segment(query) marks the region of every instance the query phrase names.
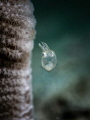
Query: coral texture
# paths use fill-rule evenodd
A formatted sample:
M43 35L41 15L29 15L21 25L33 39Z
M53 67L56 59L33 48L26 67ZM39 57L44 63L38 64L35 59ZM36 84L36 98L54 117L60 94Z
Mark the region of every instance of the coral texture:
M30 65L31 61L30 59L31 57L31 52L33 48L33 40L35 36L35 19L33 15L33 6L31 2L32 1L26 0L0 0L0 120L32 120L33 118L33 114L32 95L32 91L31 78L32 80L31 73Z

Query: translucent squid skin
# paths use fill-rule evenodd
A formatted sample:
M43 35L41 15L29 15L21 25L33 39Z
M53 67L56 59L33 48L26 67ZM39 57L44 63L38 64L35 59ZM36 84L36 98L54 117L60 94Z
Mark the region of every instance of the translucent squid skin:
M50 50L47 44L43 42L41 42L41 45L39 42L39 47L41 48L43 52L42 53L42 58L41 62L42 66L45 70L49 71L53 70L53 69L56 65L57 64L57 60L55 52L52 50Z

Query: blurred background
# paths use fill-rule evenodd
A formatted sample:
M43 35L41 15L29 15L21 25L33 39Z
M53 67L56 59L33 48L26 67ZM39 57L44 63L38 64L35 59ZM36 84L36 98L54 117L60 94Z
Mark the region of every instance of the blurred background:
M63 94L63 95L67 96L64 90L69 91L74 88L75 89L77 88L75 87L72 88L72 86L76 85L76 87L79 83L80 80L80 86L82 83L82 87L79 86L80 90L78 93L80 97L81 96L78 104L80 103L84 106L82 101L80 100L84 101L86 100L88 95L87 105L90 105L90 92L86 91L90 90L90 86L86 86L89 82L87 81L90 80L89 72L90 74L90 1L88 0L32 0L35 9L34 14L37 21L36 30L37 31L36 38L34 42L34 46L32 58L32 67L33 83L33 87L34 99L35 109L38 109L39 105L52 96L58 96ZM57 65L53 71L49 72L45 71L41 66L41 54L42 52L38 45L41 41L47 43L50 48L50 49L54 50L57 56L57 61L58 59ZM85 82L86 81L88 82L84 88ZM82 89L83 91L83 87L85 92L81 93ZM83 96L87 93L89 93L87 96ZM75 105L76 104L78 103L74 101ZM68 86L69 90L66 90ZM69 92L68 95L69 97Z

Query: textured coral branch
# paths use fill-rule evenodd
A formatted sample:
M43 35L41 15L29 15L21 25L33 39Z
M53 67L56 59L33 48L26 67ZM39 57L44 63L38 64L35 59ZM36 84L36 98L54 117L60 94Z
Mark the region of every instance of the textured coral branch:
M35 34L35 20L33 14L33 7L32 3L28 0L0 0L0 120L32 120L33 118L33 114L32 95L31 74L30 63L31 51L33 47L33 41Z

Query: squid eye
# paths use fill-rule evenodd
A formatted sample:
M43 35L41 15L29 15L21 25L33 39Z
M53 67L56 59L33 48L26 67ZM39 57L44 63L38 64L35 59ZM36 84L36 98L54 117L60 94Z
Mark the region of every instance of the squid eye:
M56 55L55 54L53 50L52 52L52 56Z
M42 51L42 56L44 56L44 53Z
M47 56L47 53L46 52L42 52L42 56L45 57Z

